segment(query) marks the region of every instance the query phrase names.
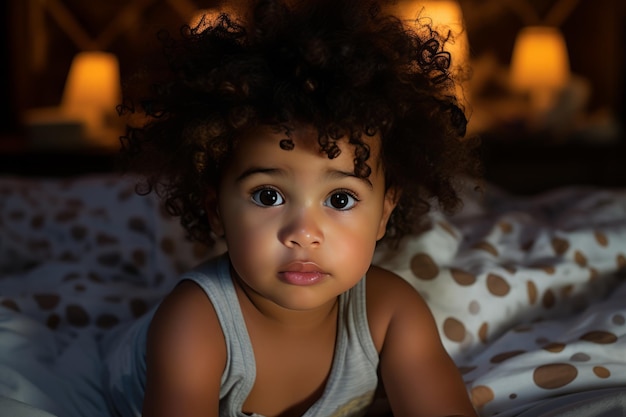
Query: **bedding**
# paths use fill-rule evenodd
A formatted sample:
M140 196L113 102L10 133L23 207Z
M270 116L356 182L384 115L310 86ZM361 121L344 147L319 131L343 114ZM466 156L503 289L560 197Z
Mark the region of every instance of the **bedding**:
M454 216L434 210L430 215L433 227L422 234L404 239L398 248L378 246L374 262L395 271L414 286L429 303L440 330L442 342L460 368L474 404L481 416L626 416L626 190L579 187L562 188L530 197L517 197L487 185L482 193L467 189L464 208ZM103 368L99 342L103 336L142 315L172 288L181 272L222 251L189 242L178 222L166 215L153 195L137 196L134 178L107 174L61 179L0 176L0 416L111 416L100 380Z

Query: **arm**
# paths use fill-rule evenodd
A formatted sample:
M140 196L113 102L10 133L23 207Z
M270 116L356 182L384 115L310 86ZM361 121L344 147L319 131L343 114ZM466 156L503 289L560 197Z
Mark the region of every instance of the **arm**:
M142 415L146 417L217 417L219 408L219 394L221 378L225 366L226 350L223 333L213 306L201 289L192 281L183 281L165 299L155 314L148 333L146 358L147 362L146 385Z
M368 273L368 317L375 341L378 337L380 345L380 373L394 416L426 416L430 417L457 416L477 417L477 415L470 401L464 384L456 366L445 350L440 340L436 324L428 307L417 291L399 277L387 271L376 268Z

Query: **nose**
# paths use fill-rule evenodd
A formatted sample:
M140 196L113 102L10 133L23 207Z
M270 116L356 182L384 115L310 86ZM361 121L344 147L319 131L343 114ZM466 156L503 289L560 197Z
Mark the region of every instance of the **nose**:
M315 209L309 207L299 210L291 215L279 232L279 239L286 247L293 248L299 247L306 248L316 247L322 244L324 237L320 223L319 214L315 213Z

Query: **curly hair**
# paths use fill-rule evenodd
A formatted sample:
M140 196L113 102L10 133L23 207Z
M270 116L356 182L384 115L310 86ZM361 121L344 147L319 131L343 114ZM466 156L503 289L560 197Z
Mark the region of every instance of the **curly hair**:
M159 36L169 68L168 74L156 80L146 76L126 91L120 113L131 114L137 112L143 116L143 124L128 127L122 142L122 153L126 156L129 168L145 177L140 193L157 192L163 199L168 213L179 217L190 237L210 245L216 242L205 213L205 201L209 189L217 187L221 172L242 133L258 125L272 125L284 130L287 138L279 146L288 150L294 146L288 135L296 122L317 128L320 148L331 159L338 155L337 141L346 140L354 147L355 174L361 177L369 176L369 150L362 137L379 135L386 186L401 190L399 201L389 221L386 239L394 241L424 228L424 216L434 198L445 211L455 210L461 203L454 181L461 176L478 174L479 168L475 141L464 139L467 120L454 95L454 80L450 73L450 54L442 49L446 39L428 25L409 27L398 18L385 13L384 4L362 0L260 0L236 16L223 14L212 20L205 17L197 27L184 26L178 38L161 31Z

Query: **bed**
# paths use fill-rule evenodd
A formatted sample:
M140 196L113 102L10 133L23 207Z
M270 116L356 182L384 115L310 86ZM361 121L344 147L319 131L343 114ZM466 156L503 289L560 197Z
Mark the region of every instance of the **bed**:
M626 416L626 188L564 187L531 196L517 197L488 184L481 194L468 188L463 209L452 217L435 210L430 215L434 227L419 235L406 238L396 250L383 246L377 248L375 262L400 274L426 298L437 320L443 343L460 368L474 404L481 416L521 417ZM134 191L134 179L110 173L84 175L68 178L31 178L5 175L0 177L0 416L110 417L100 379L103 368L99 343L103 336L142 315L172 288L181 272L219 252L187 241L178 222L167 217L153 196L140 197Z

